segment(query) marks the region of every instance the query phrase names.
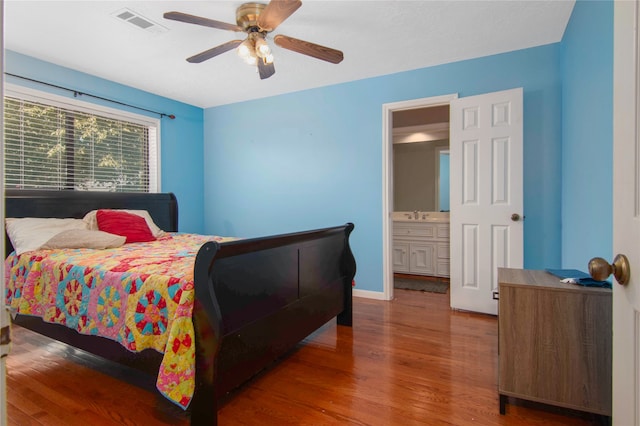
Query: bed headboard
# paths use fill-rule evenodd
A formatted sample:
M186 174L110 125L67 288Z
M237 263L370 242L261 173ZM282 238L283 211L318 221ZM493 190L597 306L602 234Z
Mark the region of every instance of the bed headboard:
M162 229L169 232L176 232L178 228L178 212L177 199L173 193L142 193L100 192L64 190L60 191L50 190L26 190L6 189L5 194L5 217L41 217L64 218L82 218L87 212L97 209L126 209L147 210L157 225ZM6 255L12 251L10 241L6 237Z

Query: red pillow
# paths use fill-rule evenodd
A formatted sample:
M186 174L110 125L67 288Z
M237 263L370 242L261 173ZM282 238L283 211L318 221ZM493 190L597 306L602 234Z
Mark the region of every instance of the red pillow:
M96 214L98 229L105 232L126 237L125 243L144 242L152 241L156 240L143 217L123 211L109 210L98 210Z

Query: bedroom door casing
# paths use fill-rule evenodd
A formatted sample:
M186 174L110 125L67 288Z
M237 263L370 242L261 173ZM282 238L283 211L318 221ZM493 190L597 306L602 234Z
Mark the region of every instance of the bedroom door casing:
M509 90L456 99L451 102L450 117L450 212L451 263L450 280L450 302L452 308L497 315L497 302L493 296L497 289L497 271L499 267L523 268L523 88Z
M383 232L382 238L383 270L383 293L380 298L375 292L370 292L365 295L362 290L354 289L354 295L358 295L385 300L392 300L394 296L394 260L398 260L397 253L392 253L393 237L393 222L392 218L393 206L393 113L403 111L449 105L452 100L457 99L457 93L383 104L382 129L382 216Z

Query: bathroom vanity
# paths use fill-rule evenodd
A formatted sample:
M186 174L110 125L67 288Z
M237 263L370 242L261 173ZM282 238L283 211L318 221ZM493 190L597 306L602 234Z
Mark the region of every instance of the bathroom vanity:
M424 212L393 212L393 272L401 273L442 277L449 277L450 263L449 232L449 220L448 213Z

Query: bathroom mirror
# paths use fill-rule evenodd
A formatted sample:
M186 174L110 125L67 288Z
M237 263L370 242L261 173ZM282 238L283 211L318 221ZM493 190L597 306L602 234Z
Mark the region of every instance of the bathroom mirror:
M436 147L436 167L438 168L437 177L437 181L435 185L436 191L436 211L447 212L450 210L449 203L450 185L449 178L449 147Z
M441 140L393 144L393 175L394 211L449 211L449 139Z

